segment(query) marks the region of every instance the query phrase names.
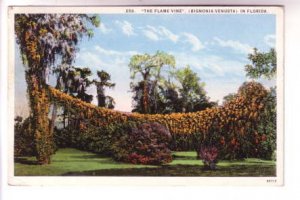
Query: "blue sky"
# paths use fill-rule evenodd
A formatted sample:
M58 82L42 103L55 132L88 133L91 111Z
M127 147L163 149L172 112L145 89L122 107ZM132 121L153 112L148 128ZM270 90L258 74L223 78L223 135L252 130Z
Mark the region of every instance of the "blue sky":
M111 74L112 81L116 83L115 89L106 92L116 99L116 110L131 111L131 99L132 95L129 91L129 87L130 77L128 65L131 55L147 53L153 54L157 51L164 51L175 56L176 62L176 68L181 68L188 65L198 74L202 81L206 83L205 89L211 100L222 102L222 97L229 93L236 92L238 88L246 79L244 70L244 66L249 63L247 56L252 50L254 46L261 51L266 51L275 46L275 32L276 26L275 15L160 15L156 14L151 15L141 14L137 15L123 14L101 14L101 26L94 30L95 36L90 39L83 39L79 46L80 51L77 54L74 66L90 67L95 75L97 70L105 70ZM16 56L16 95L17 99L26 94L24 87L24 75L22 71L19 56ZM275 80L269 81L265 80L260 80L267 86L275 85ZM91 87L88 92L95 95L95 88ZM96 103L96 97L94 97L94 103ZM21 104L16 106L20 108Z

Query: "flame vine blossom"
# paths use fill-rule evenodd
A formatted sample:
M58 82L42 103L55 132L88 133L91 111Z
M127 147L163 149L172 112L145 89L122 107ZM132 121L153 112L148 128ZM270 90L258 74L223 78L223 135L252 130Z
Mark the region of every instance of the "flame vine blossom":
M261 115L266 103L267 90L259 83L255 82L247 82L240 87L238 93L235 98L228 102L224 106L209 108L202 111L191 113L154 114L124 113L100 107L81 101L53 88L49 87L49 95L52 101L58 102L62 106L72 109L70 111L83 118L86 122L99 127L105 127L113 124L124 123L131 121L142 123L158 122L166 127L172 135L178 134L185 135L199 133L196 142L203 146L214 145L220 149L225 149L234 157L236 153L240 151L241 147L245 142L249 142L254 146L260 145L256 142L266 137L261 133L255 131L262 116Z

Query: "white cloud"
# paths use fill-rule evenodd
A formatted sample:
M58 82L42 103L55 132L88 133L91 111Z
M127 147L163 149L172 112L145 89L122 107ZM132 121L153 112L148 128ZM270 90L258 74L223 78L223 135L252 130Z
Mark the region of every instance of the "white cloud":
M104 23L101 23L99 29L103 34L107 34L111 32L113 30L108 28L107 27Z
M103 56L99 56L99 53L98 53L94 51L89 51L89 50L87 51L81 51L80 55L76 57L76 64L80 66L84 66L88 67L93 71L91 72L95 72L98 70L108 70L111 65L110 63L105 61L103 58ZM93 73L93 78L97 78L96 73Z
M264 37L264 42L270 47L275 47L276 42L276 38L275 35L271 34L267 35Z
M177 67L184 67L185 65L189 65L195 69L200 73L200 77L213 78L223 78L227 76L240 76L244 77L244 67L245 63L240 62L232 60L228 60L218 56L212 55L196 55L184 53L169 52L176 57L176 61Z
M247 54L251 53L253 51L253 47L250 46L250 45L242 43L238 41L230 40L223 40L217 37L214 37L214 39L217 43L219 45L222 47L228 47L234 50L238 53Z
M168 40L173 41L171 42L176 43L180 40L178 39L182 39L181 42L187 43L191 45L192 48L190 49L193 51L198 51L204 48L204 46L200 40L194 35L190 33L188 33L176 34L171 31L165 27L164 26L160 26L156 27L149 25L148 25L144 27L140 27L140 29L142 29L143 34L149 39L153 41Z
M160 40L170 40L175 43L178 41L179 36L175 34L165 27L163 26L154 27L154 26L147 25L145 28L143 27L144 30L143 31L144 35L151 40L157 41Z
M134 29L132 25L132 24L125 20L123 21L118 21L118 19L115 23L121 27L122 31L125 35L130 36L136 35L136 32L135 34Z
M176 57L177 68L181 68L189 64L193 71L197 73L201 79L202 82L205 82L205 89L208 95L212 101L217 101L221 104L223 100L223 97L229 93L235 93L239 87L246 79L244 69L244 63L238 61L225 59L221 57L213 55L201 54L199 55L183 53L173 52L169 52Z
M144 35L151 40L156 41L158 41L160 39L158 35L154 32L153 32L150 30L143 30Z
M159 29L161 33L161 35L163 35L170 40L175 43L176 43L179 37L179 36L173 33L169 30L166 28L162 26L159 26Z
M130 73L128 65L131 56L140 53L135 51L118 51L104 48L98 45L93 48L89 49L81 50L77 57L76 62L82 66L89 66L93 73L93 78L97 78L95 71L99 70L104 70L108 72L111 76L111 81L117 84L114 89L107 89L106 94L111 96L115 99L116 103L115 110L130 112L132 109L131 105L132 99L132 94L128 92L130 89L129 82L130 84ZM88 89L88 93L94 96L92 104L97 104L96 92L96 88L93 86Z
M189 43L192 47L192 51L198 51L204 48L204 46L198 38L199 37L197 37L194 35L190 33L183 33L183 34L185 37L185 42Z
M239 87L241 86L244 81L245 80L227 81L221 81L215 80L217 81L210 80L206 82L205 91L206 89L207 94L210 98L211 101L218 101L219 105L221 105L223 101L223 97L231 93L235 93L237 92Z
M95 48L96 51L100 53L100 55L104 55L102 54L109 56L131 56L139 53L135 51L119 51L107 49L105 49L98 45L96 45Z

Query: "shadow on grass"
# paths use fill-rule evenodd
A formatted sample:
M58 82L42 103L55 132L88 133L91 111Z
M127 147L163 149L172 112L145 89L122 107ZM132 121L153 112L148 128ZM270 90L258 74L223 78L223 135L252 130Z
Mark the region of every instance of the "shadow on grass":
M173 159L176 160L200 160L198 159L194 156L185 156L173 155Z
M70 156L70 158L85 159L107 159L109 155L102 155L96 154L94 155L86 155L74 156Z
M180 176L185 177L185 176L189 177L193 176L204 177L232 177L234 176L247 177L276 176L276 166L262 166L258 165L246 166L239 166L219 167L215 170L205 170L202 166L194 165L174 165L170 166L166 165L155 168L133 168L123 169L109 169L97 170L78 172L70 172L62 175L65 176Z
M35 160L30 160L26 158L24 158L18 157L14 159L14 162L17 163L28 165L38 165L38 162Z

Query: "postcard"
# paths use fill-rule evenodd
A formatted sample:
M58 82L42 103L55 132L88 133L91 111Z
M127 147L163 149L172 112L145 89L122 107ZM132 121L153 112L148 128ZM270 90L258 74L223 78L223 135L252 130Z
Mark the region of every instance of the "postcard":
M85 7L20 7L14 6L9 8L9 102L12 102L9 108L9 184L14 185L179 185L283 185L283 33L283 8L278 6L111 6Z

